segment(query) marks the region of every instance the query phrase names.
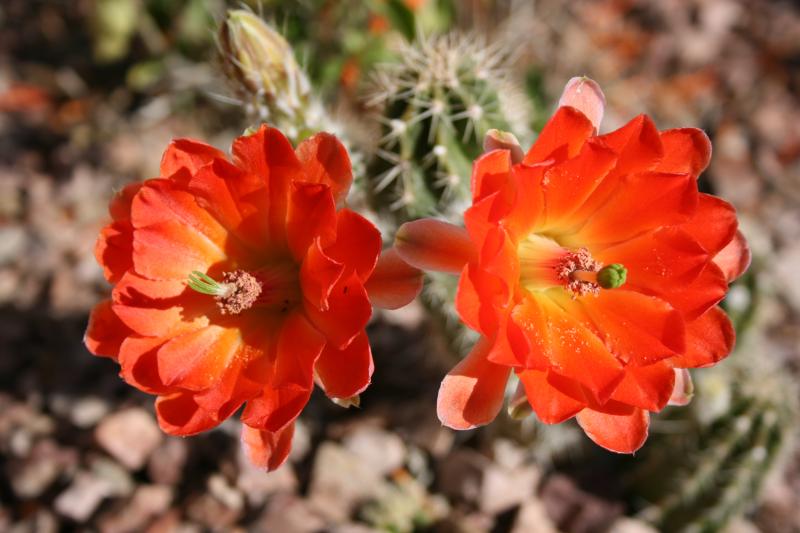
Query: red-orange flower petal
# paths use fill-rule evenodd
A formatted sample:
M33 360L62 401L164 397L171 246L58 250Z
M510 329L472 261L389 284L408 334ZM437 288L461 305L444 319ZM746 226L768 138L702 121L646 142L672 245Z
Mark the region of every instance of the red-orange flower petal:
M422 269L456 273L460 271L473 254L472 244L466 230L443 221L432 219L422 219L403 224L398 230L395 237L395 248L402 259L412 266Z
M289 246L295 259L302 260L314 240L318 239L322 247L326 246L336 238L336 210L330 188L326 185L294 182L291 187L286 228Z
M313 386L313 368L325 344L325 337L311 325L301 313L293 313L286 320L281 329L280 335L277 340L274 365L268 383L259 396L248 401L242 416L242 421L249 426L274 432L279 430L296 418L309 399Z
M396 309L404 306L411 302L421 292L423 284L423 274L420 270L410 266L400 257L395 248L389 248L382 253L375 268L364 286L370 301L374 306L386 309Z
M305 174L305 181L324 184L329 186L333 194L336 204L340 205L345 199L352 182L352 174L351 163L344 146L335 136L325 132L317 134L302 142L296 150L297 156L303 166Z
M218 263L224 261L227 257L222 249L199 232L180 222L173 220L169 220L136 229L133 242L133 268L139 274L148 278L158 280L183 280L193 271L205 272Z
M121 344L118 358L120 365L120 375L127 383L145 392L152 394L167 394L175 390L168 387L161 381L159 373L157 355L158 350L168 339L156 337L145 337L130 335Z
M668 402L673 392L675 376L672 366L668 362L661 361L645 366L626 366L625 375L612 394L611 398L622 403L655 412L660 411Z
M94 355L107 357L116 360L122 343L131 332L129 328L122 322L112 310L111 300L104 300L95 306L90 315L86 332L84 338L84 342L88 350Z
M185 390L198 391L210 388L219 378L233 360L241 346L241 334L236 330L213 325L183 333L171 339L158 349L157 360L160 379L166 386L175 386Z
M346 348L340 350L329 344L325 347L316 363L315 369L325 391L328 396L334 398L349 398L363 392L369 384L374 368L372 356L368 338L365 331L361 331Z
M343 276L332 289L329 298L329 308L325 311L313 305L306 305L304 310L313 323L336 347L343 348L366 326L371 314L371 306L365 289L357 275L353 273L349 277Z
M155 402L156 414L159 425L164 432L176 436L188 436L200 433L216 427L221 421L211 416L197 405L191 394L182 392L164 396L159 396Z
M573 157L577 154L585 142L594 132L595 126L583 113L572 107L560 107L544 127L536 141L524 158L523 163L532 164L549 159L559 151L563 152L562 158Z
M571 377L586 387L594 396L598 402L603 403L610 395L623 376L623 366L608 350L600 339L575 317L567 313L558 305L547 297L527 298L517 311L518 322L525 318L526 322L519 324L527 333L534 351L541 351L550 361L554 370L560 374Z
M201 167L209 163L216 158L220 158L224 159L225 155L219 150L207 144L191 139L174 139L165 151L161 160L160 173L161 177L168 178L180 170L184 169L192 173L197 171Z
M543 371L530 369L518 372L518 376L525 389L528 401L539 419L545 424L557 424L570 419L587 406L582 387L576 382L550 371Z
M680 128L661 132L661 141L664 147L664 156L657 168L660 172L679 173L688 173L696 177L707 167L711 156L711 143L705 132L696 128Z
M442 424L453 429L471 429L491 422L497 415L503 403L505 389L511 368L490 362L486 357L491 345L488 341L481 339L469 355L457 365L443 380L439 390L437 404L437 413Z
M268 212L264 213L268 221L270 242L275 246L281 246L286 241L285 224L289 191L291 182L296 180L303 181L304 175L302 166L288 140L278 129L262 126L256 133L237 138L233 143L232 150L235 163L249 173L268 183Z
M490 152L481 156L474 162L471 180L471 188L473 196L473 202L477 202L498 191L502 188L506 181L511 168L511 156L509 150L498 149Z
M620 242L655 228L675 225L688 220L694 213L697 207L698 195L694 178L687 174L670 174L654 172L645 172L627 175L609 200L592 215L581 229L570 239L574 242L581 242L585 245Z
M349 263L363 282L369 279L377 263L382 247L382 240L379 232L372 223L362 216L349 209L345 208L338 211L335 224L336 232L336 241L325 248L325 252L333 259L343 263Z
M111 283L116 283L133 265L132 257L133 241L133 229L129 221L123 222L113 222L102 229L95 246L94 254L98 263L102 265L104 277Z
M713 262L721 271L729 283L733 281L743 274L749 266L751 261L751 253L745 237L738 231L727 245L714 256Z
M683 352L685 348L685 327L682 315L666 302L657 298L622 289L603 291L596 297L581 298L580 302L588 316L594 324L609 350L623 361L636 365L647 365Z
M270 471L275 470L285 462L291 450L291 446L295 426L292 422L277 432L272 432L251 427L245 424L242 429L242 442L247 456L251 463L257 467Z
M610 451L620 453L633 453L639 449L647 439L649 422L649 415L645 410L616 402L607 402L600 411L588 408L578 413L577 418L578 423L590 438L597 444Z
M738 224L735 210L731 204L719 198L701 192L698 199L698 208L693 218L680 227L689 234L712 256L717 254L733 239L736 234Z
M320 240L316 239L313 245L308 249L300 269L300 281L303 295L308 302L322 311L328 310L330 306L328 299L335 285L341 278L344 271L344 265L334 260L323 251Z
M680 368L694 368L710 366L729 355L733 348L735 341L735 332L730 320L721 308L713 307L696 319L687 323L687 347L685 353L670 359L674 366Z

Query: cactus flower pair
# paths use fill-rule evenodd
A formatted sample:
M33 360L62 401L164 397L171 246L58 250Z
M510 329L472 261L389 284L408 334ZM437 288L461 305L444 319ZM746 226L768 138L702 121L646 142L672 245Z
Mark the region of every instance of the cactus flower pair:
M482 335L470 354L446 376L438 393L438 415L444 425L466 430L492 421L500 410L511 371L520 379L517 392L511 402L512 413L526 401L542 422L554 425L574 417L590 438L605 449L632 454L646 441L650 412L658 412L669 403L686 404L691 385L687 369L713 365L732 351L735 330L718 305L732 281L748 266L749 254L731 204L698 191L697 178L709 162L712 146L700 129L657 130L650 118L640 115L618 130L599 136L597 132L605 102L599 87L591 80L576 77L568 83L557 110L526 155L511 136L495 133L486 138L487 152L473 164L471 205L464 214L465 228L429 218L406 223L398 232L395 246L403 259L420 268L461 274L455 306L463 322Z
M101 231L95 254L113 288L111 299L95 306L84 341L91 352L118 361L124 381L156 397L156 414L162 430L173 435L191 435L213 428L244 405L242 439L252 463L271 470L283 463L290 449L295 419L308 401L316 380L330 398L351 403L369 383L374 366L365 328L374 305L398 307L413 299L421 287L421 274L403 263L392 250L381 255L381 233L367 220L343 205L352 180L350 161L341 143L329 134L317 134L294 150L280 131L263 126L256 133L238 138L233 145L233 162L212 146L190 140L175 140L164 153L159 178L128 186L110 202L111 223Z
M349 157L333 136L318 133L294 150L280 131L264 127L233 142L233 162L215 148L193 140L175 140L164 154L159 178L128 186L110 202L111 223L102 230L95 253L113 287L111 299L96 305L84 341L91 352L115 359L126 382L155 396L159 424L168 434L191 435L216 426L242 407L243 443L253 463L272 470L288 456L295 420L310 397L315 382L334 400L349 403L368 385L374 367L365 328L373 305L396 309L416 297L422 282L418 268L461 273L456 305L463 321L482 335L472 352L443 380L438 399L439 419L450 428L468 429L490 422L499 412L512 370L521 381L512 408L526 400L544 423L559 423L574 416L593 441L608 449L629 454L639 448L647 437L648 413L661 410L668 402L685 403L691 382L686 369L711 365L730 353L735 335L730 323L718 306L730 282L746 268L749 257L731 205L697 190L696 178L709 162L710 146L706 135L694 129L660 131L643 115L612 133L597 135L604 103L600 89L590 80L576 79L569 83L557 111L526 155L509 136L489 136L487 153L474 162L471 206L464 214L465 229L429 218L408 223L397 232L396 247L381 254L381 235L371 223L343 205L352 180Z

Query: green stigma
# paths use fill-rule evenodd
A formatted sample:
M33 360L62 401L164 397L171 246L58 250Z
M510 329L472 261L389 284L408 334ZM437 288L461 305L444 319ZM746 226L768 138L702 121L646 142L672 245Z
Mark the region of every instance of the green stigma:
M597 282L603 289L612 289L620 287L626 282L627 271L623 264L615 263L604 267L597 273Z
M198 271L192 271L188 278L187 285L192 289L200 293L215 296L220 296L225 292L225 288L222 285L206 274Z

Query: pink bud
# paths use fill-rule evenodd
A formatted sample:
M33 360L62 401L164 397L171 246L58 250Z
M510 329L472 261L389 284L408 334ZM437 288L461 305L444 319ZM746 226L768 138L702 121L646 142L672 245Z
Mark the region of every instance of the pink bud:
M686 369L679 369L673 369L675 374L675 382L672 394L669 400L669 405L684 406L691 402L694 392L694 386L689 371Z
M513 133L494 129L487 130L484 140L484 153L498 149L506 149L510 151L511 159L513 164L519 163L524 159L524 154L516 137Z
M584 76L571 78L566 85L559 101L559 107L564 106L569 106L577 109L583 113L592 123L595 127L595 131L598 130L603 117L605 104L605 97L599 85L591 79Z

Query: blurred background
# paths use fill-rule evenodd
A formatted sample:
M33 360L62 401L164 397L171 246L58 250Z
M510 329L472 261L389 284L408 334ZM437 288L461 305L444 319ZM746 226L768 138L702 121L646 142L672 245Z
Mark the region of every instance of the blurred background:
M200 532L204 531L347 532L391 531L500 532L800 531L800 454L796 443L800 360L800 8L795 1L739 0L411 0L226 2L222 0L4 0L0 5L0 531ZM547 119L567 79L583 73L599 81L607 97L605 132L646 111L661 128L696 125L711 136L715 152L700 187L734 203L755 257L750 272L733 286L724 304L739 330L736 352L716 367L694 373L696 394L689 408L669 408L653 418L650 441L635 457L614 456L591 444L571 423L546 428L531 417L516 421L504 413L489 427L457 434L441 426L434 413L437 384L472 340L440 303L451 301L454 282L432 277L418 302L400 312L377 314L369 329L376 361L373 385L362 397L360 409L342 409L317 392L300 418L290 462L271 475L252 469L240 452L237 421L188 440L163 436L152 415L152 399L121 382L114 362L90 356L81 343L89 309L110 291L92 254L111 194L127 183L157 175L161 154L171 138L192 136L225 149L245 128L264 120L278 125L296 141L320 128L342 135L353 155L357 179L350 203L374 217L389 235L399 222L425 214L456 215L467 197L469 167L489 126L515 131L526 147ZM276 39L271 55L246 56L226 21L226 10L243 8L263 17L290 45Z

